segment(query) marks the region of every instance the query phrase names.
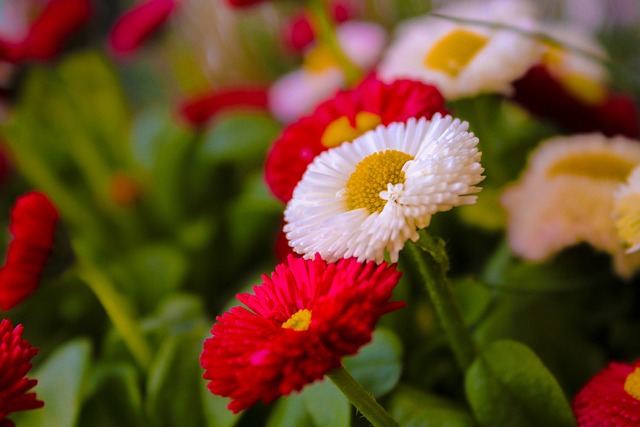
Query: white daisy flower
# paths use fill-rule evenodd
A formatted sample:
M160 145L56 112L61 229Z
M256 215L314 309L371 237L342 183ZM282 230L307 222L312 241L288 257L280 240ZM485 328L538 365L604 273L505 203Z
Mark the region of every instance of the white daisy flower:
M451 19L429 15L408 21L399 27L395 40L389 48L377 70L381 79L388 82L400 78L409 78L436 85L448 100L467 97L487 92L510 94L512 90L511 83L525 74L527 70L539 60L541 53L541 44L535 39L508 28L499 28L505 25L532 32L536 29L536 22L531 4L522 0L493 0L489 1L467 1L457 2L433 11L434 14L445 15ZM462 19L476 22L460 22L455 19Z
M482 181L484 170L479 162L481 155L477 148L478 140L468 129L468 123L436 114L431 120L410 118L406 123L393 123L387 126L379 126L354 140L324 152L315 158L296 187L285 211L285 233L294 250L308 258L317 253L330 262L347 257L357 257L359 261L371 260L382 262L387 251L392 262L396 262L400 251L407 240L417 241L418 237L417 229L427 227L434 213L451 209L455 206L473 204L480 188L475 185Z
M615 194L615 204L614 211L616 222L616 229L625 246L627 247L626 254L637 253L640 249L640 165L633 170L628 179L626 184L622 185Z
M636 165L640 164L640 142L621 137L608 138L600 134L585 134L556 138L543 142L531 156L528 165L519 181L506 189L501 199L508 215L508 240L515 254L532 261L544 261L566 247L585 242L597 249L610 253L614 258L614 267L619 276L628 277L640 266L640 258L626 255L615 228L614 213L614 194Z

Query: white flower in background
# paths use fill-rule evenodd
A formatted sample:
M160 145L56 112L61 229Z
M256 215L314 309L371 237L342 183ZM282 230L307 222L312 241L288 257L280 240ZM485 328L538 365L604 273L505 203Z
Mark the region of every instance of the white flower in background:
M344 86L344 75L330 49L322 44L316 43L305 52L304 63L302 67L283 76L272 85L269 92L269 103L272 114L283 122L291 122L306 114L311 113L320 102L332 95ZM376 24L359 21L349 21L337 26L336 31L338 41L345 54L355 65L364 70L369 70L376 64L379 59L387 39L384 29Z
M640 142L622 137L608 138L600 134L585 134L551 139L544 142L532 153L527 167L518 182L507 188L502 197L502 202L507 211L508 221L508 239L513 252L526 259L534 261L544 261L566 247L585 242L599 250L605 251L613 255L615 272L624 277L629 277L640 264L640 257L626 255L617 233L613 216L615 191L623 184L634 167L640 164Z
M418 240L417 230L428 226L434 213L451 209L455 206L473 204L478 197L471 195L481 190L475 185L482 181L484 170L479 162L481 155L477 148L478 139L468 131L468 123L437 113L431 120L410 118L406 123L393 123L386 127L381 125L359 137L349 144L343 144L320 154L308 167L285 211L285 233L295 251L310 259L317 251L326 260L330 262L347 257L357 257L359 261L370 260L382 262L387 251L392 262L397 262L399 252L408 240Z
M615 204L614 211L616 223L616 229L620 238L627 249L625 253L629 254L634 253L640 250L640 165L633 170L628 179L626 184L621 186L615 195Z
M581 28L563 24L545 24L541 26L540 31L559 43L543 43L543 52L541 60L545 67L563 86L570 93L587 104L599 104L604 100L608 93L607 85L609 76L603 61L607 58L604 49L598 42L593 35Z
M447 19L430 15L410 20L399 27L395 38L378 68L379 77L386 82L405 77L436 85L447 99L470 97L481 93L492 92L508 94L512 91L511 83L523 75L540 58L541 46L538 40L508 28L499 28L490 24L506 25L530 32L536 29L535 12L529 3L522 0L492 0L488 1L468 1L456 2L433 11L434 14L445 15L454 19ZM456 21L455 18L482 22L476 23Z

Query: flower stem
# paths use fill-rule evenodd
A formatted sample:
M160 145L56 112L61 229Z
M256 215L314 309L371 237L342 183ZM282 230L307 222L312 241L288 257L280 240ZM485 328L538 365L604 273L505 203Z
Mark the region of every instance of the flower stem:
M139 326L131 312L130 306L126 300L121 296L112 283L103 273L93 266L85 262L83 262L77 266L77 274L89 287L97 297L117 330L120 334L124 342L138 363L143 369L147 369L151 360L152 353L144 336Z
M363 76L363 71L353 63L343 50L336 36L335 26L332 18L325 0L310 0L308 3L308 10L312 17L311 22L317 38L329 48L338 62L345 76L346 85L350 87L360 81Z
M375 399L343 366L332 371L328 375L331 380L349 400L368 420L375 427L386 427L390 426L399 427L399 425L391 416Z
M459 367L465 372L477 356L477 349L465 322L459 305L452 292L446 273L446 267L437 261L431 252L422 250L416 243L409 242L406 246L417 265L421 275L424 280L436 314L444 330Z

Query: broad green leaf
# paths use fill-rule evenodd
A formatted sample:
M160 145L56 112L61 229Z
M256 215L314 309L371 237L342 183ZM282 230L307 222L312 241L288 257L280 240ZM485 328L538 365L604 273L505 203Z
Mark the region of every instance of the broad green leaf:
M19 427L76 427L80 409L83 403L83 386L88 372L91 354L91 345L86 339L77 339L69 342L51 354L40 368L31 373L28 377L38 379L38 384L34 389L39 399L45 402L45 406L40 409L19 413L11 417Z
M526 346L517 342L504 340L492 343L486 346L468 370L465 377L465 391L476 418L481 426L506 427L516 426L521 427L553 427L576 426L571 408L561 388L553 376L533 352Z
M311 416L313 422L316 427L350 427L351 405L347 399L327 377L322 381L315 383L304 388L301 394L306 409Z
M374 332L372 342L361 349L357 356L346 358L344 361L345 368L354 376L363 387L372 393L376 398L384 395L393 389L398 382L402 371L402 346L400 341L394 332L388 329L379 328Z
M401 385L391 396L389 403L390 413L403 427L473 427L476 425L472 417L463 406L447 400L441 397L432 395L406 385Z
M286 397L282 397L275 403L274 408L267 422L266 427L315 427L312 419L304 404L304 398L300 395L295 393Z
M203 414L206 422L205 427L233 427L241 418L242 414L235 414L228 409L229 399L212 394L208 389L205 380L200 377L200 393L203 409Z

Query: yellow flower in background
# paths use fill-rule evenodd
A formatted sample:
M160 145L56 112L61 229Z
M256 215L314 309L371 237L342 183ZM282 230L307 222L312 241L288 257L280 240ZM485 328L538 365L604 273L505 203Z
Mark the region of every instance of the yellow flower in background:
M628 178L627 183L620 187L615 196L615 206L614 210L616 222L615 224L618 234L623 242L628 248L626 252L629 254L637 252L640 248L640 166L634 169Z

